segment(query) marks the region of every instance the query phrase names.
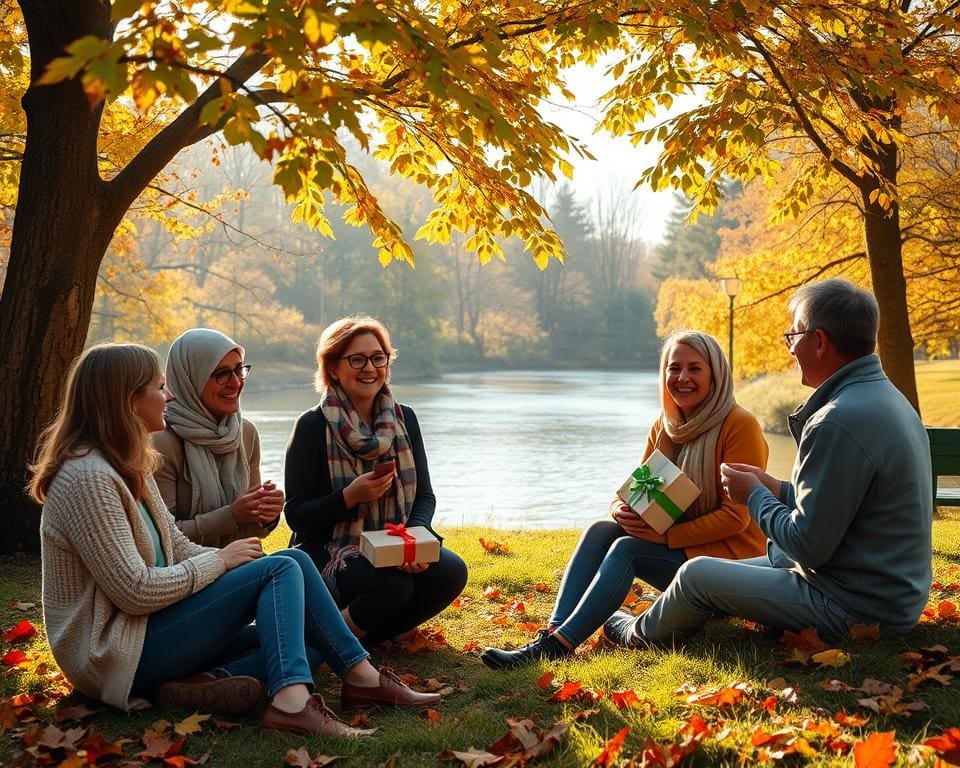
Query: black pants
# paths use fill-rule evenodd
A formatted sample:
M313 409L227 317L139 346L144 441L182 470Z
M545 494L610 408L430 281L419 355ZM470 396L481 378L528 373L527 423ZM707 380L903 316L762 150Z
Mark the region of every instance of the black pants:
M339 594L336 598L339 608L349 607L350 615L355 625L366 633L363 639L365 643L387 640L414 628L438 614L460 594L467 582L467 566L460 557L446 548L441 548L439 561L430 564L425 571L415 574L406 573L393 567L375 568L365 557L355 557L346 561L346 568L337 574L336 584Z

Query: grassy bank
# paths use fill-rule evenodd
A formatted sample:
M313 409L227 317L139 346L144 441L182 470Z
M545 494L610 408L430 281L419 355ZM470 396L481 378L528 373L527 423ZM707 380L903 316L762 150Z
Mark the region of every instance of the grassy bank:
M260 736L256 714L235 727L217 726L210 719L186 737L179 752L195 760L209 752L208 766L281 766L288 750L305 746L311 754L346 755L353 766L436 766L438 752L491 747L508 730L507 716L529 717L542 729L559 721L569 726L555 750L533 762L545 766L588 766L600 755L606 741L628 726L620 763L639 756L648 737L664 745L684 741L678 730L696 714L701 715L713 735L688 738L692 765L736 765L761 759L761 751L797 750L800 736L810 765L850 765L850 758L834 755L829 744L841 751L877 732L894 731L904 758L909 746L960 722L960 700L946 667L912 690L900 654L939 644L960 655L960 627L955 619L941 618L925 622L905 637L888 638L870 646L847 640L838 647L851 658L842 667L788 666L782 653L792 653L769 634L737 622L717 621L672 652L590 650L570 661L546 663L507 673L493 673L481 665L476 648L526 640L532 630L519 624L540 625L549 615L563 566L577 539L578 531L499 531L465 528L447 531L447 544L466 558L472 576L458 607L450 608L434 623L444 640L435 649L411 654L395 646L374 648L373 660L424 681L435 677L446 693L432 720L422 713L375 712L369 721L380 729L372 739L359 742ZM0 627L5 630L27 618L42 634L22 644L3 643L0 654L20 648L34 660L0 677L0 696L31 693L38 701L18 710L9 700L0 700L0 764L7 765L24 746L20 735L36 724L17 720L16 712L54 723L57 710L85 702L99 711L81 722L109 740L130 739L118 747L129 759L144 749L143 732L161 718L175 724L190 713L156 709L128 716L71 695L61 700L54 695L61 687L43 637L39 607L18 609L15 603L39 603L40 573L35 561L0 564ZM960 601L960 520L935 522L934 567L938 588L931 596L932 604ZM927 707L910 715L881 715L857 704L858 697L883 703L883 696L820 687L828 679L860 687L866 677L901 686L904 701L920 701ZM724 695L735 703L720 708L707 699L692 704L676 691L682 686L725 686L733 681L744 685ZM331 673L319 672L318 687L336 709L338 685ZM564 703L550 700L564 681L580 681L580 693ZM507 545L508 554L490 555L479 543L481 537ZM837 724L833 714L841 711L866 716L866 722ZM620 692L622 704L633 690L640 705L618 707L611 691ZM758 733L782 734L764 746L753 746ZM540 688L536 681L548 671L554 674L553 684ZM276 533L270 547L282 546L285 533ZM59 722L64 731L78 722ZM69 753L60 750L56 763Z
M786 416L810 395L811 390L803 386L796 371L764 376L737 385L736 394L737 400L756 415L764 430L776 434L787 434ZM960 427L960 399L956 396L960 389L960 359L917 363L915 368L921 412L924 424L935 427Z

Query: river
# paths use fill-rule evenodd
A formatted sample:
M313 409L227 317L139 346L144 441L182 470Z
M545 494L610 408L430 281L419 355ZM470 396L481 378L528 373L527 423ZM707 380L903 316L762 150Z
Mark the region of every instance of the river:
M447 375L435 382L394 384L396 398L415 409L421 425L437 504L435 523L451 525L483 525L499 528L578 528L605 514L609 500L636 465L644 447L647 433L658 412L657 376L655 372L503 371ZM262 439L262 476L282 486L285 445L298 414L316 404L316 395L308 389L250 392L243 394L244 415L257 425ZM767 434L772 453L768 469L776 476L788 477L795 448L791 438Z

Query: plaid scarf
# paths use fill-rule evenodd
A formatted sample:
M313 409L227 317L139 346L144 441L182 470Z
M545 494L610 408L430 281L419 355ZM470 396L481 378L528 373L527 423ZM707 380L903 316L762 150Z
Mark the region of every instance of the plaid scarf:
M327 460L333 491L342 490L359 475L371 470L375 461L393 458L396 462L397 476L386 493L378 499L357 504L357 520L335 524L331 541L325 546L331 558L322 573L330 580L346 566L346 560L360 555L359 540L362 530L383 530L385 523L404 523L408 517L416 494L416 470L412 450L400 407L395 401L388 385L382 387L374 403L374 421L372 429L364 424L352 403L337 383L332 383L321 395L321 410L326 422Z

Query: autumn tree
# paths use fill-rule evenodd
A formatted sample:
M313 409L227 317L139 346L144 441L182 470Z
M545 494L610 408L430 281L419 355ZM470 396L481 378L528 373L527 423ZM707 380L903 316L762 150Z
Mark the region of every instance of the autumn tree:
M881 309L879 349L888 376L916 407L917 401L902 249L900 162L913 137L904 131L904 117L910 110L921 110L937 120L960 124L960 73L957 68L960 4L955 0L826 3L815 0L772 1L730 0L694 2L658 6L621 39L623 54L611 69L618 83L609 93L604 126L616 135L630 134L637 143L659 139L665 143L659 161L641 177L656 188L675 186L709 209L717 203L722 179L772 178L790 158L800 162L803 172L777 194L782 214L797 216L809 202L819 181L840 178L854 192L872 285ZM685 94L695 96L696 106L676 110L667 120L653 126L644 121Z
M499 249L497 238L517 235L542 266L562 253L558 239L542 224L543 210L524 189L536 173L569 172L562 155L576 147L537 114L536 104L557 81L560 53L550 49L544 17L562 28L567 13L532 1L480 8L471 3L345 2L266 0L182 1L100 0L0 1L0 48L5 82L28 84L22 98L24 121L17 207L0 310L0 355L0 420L5 426L0 449L0 498L6 550L35 549L38 517L21 493L37 433L55 412L65 371L85 341L101 261L124 213L179 151L220 131L230 144L245 143L274 163L274 180L298 206L300 217L324 233L329 227L323 208L325 190L349 207L348 220L369 225L382 261L409 260L411 252L397 224L386 216L345 152L341 130L389 164L391 171L429 187L437 204L420 234L443 241L453 231L467 232L467 247L487 259ZM103 163L103 120L114 108L154 128L122 163ZM5 137L4 148L19 141Z

